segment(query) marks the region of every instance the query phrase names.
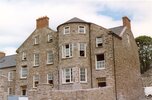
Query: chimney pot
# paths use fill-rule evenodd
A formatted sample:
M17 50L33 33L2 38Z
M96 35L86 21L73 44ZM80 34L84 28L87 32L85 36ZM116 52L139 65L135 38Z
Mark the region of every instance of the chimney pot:
M131 30L131 23L130 19L126 16L122 17L123 22L123 26L125 26L129 29Z
M0 52L0 58L5 57L5 53L4 52Z
M38 22L36 24L36 28L39 29L44 27L48 27L49 25L49 18L46 16L39 18L35 21Z

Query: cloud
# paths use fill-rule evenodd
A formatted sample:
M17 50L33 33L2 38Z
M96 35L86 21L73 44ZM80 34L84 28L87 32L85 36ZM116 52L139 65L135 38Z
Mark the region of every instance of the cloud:
M95 23L107 28L118 26L122 25L121 17L125 15L129 16L131 20L132 26L132 30L135 36L136 37L140 35L145 35L152 36L152 30L150 26L152 25L152 13L150 13L151 8L152 9L151 5L152 1L150 0L96 0L44 0L12 0L9 0L5 1L0 1L0 5L1 9L0 10L1 14L0 21L0 51L5 50L3 51L8 53L6 55L15 53L15 49L17 49L33 31L35 28L35 23L37 18L47 15L50 19L50 27L56 30L56 27L60 24L74 17L78 17L86 21Z

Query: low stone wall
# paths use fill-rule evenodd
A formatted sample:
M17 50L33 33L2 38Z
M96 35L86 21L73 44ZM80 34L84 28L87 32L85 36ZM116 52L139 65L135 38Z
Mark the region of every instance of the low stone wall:
M38 90L30 90L29 93L30 93L29 96L29 100L115 100L115 96L114 92L113 87L108 87L98 88L88 89L72 90L53 90L49 87L51 86L44 85L46 86L42 85L44 86L40 86L36 89Z

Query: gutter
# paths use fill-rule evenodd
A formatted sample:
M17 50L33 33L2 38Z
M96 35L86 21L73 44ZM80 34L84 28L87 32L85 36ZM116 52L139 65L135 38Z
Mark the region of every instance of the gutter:
M89 27L89 39L90 49L89 47L90 53L90 65L91 77L91 88L93 88L92 77L92 57L91 56L92 52L91 48L92 44L91 46L91 40L90 27L90 23L88 23Z
M113 34L115 33L111 32L110 32L112 35L112 40L113 52L113 60L114 70L114 74L115 86L115 94L116 100L118 100L117 93L117 86L116 83L117 85L116 76L116 71L115 58L115 54L114 49L115 45L114 42L114 38Z

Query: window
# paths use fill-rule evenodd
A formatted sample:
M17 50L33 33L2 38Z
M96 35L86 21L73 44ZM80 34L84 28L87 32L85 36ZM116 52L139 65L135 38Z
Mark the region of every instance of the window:
M48 34L47 37L47 42L52 42L53 40L52 35Z
M8 95L13 95L12 87L11 89L9 86L8 91Z
M21 94L22 96L26 96L27 94L27 86L25 85L26 86L21 86Z
M53 52L52 51L48 51L47 54L47 64L53 64Z
M128 34L127 35L127 43L130 44L130 38Z
M39 54L34 54L34 66L39 66Z
M84 43L79 43L79 56L82 57L86 57L86 44Z
M48 84L52 84L53 86L53 76L50 72L48 75L47 73L47 82Z
M73 81L73 75L72 68L65 68L64 70L63 68L62 75L62 83L72 83Z
M97 55L96 56L96 69L104 69L105 67L105 65L104 54L99 54Z
M96 47L102 47L103 45L103 41L102 37L97 37L96 40Z
M67 58L72 57L72 44L67 44L63 46L62 47L62 58Z
M80 78L80 82L87 82L87 69L85 68L80 68L79 71Z
M34 39L34 45L40 44L39 43L39 36L35 36Z
M78 26L78 33L85 33L85 26Z
M33 88L37 88L37 87L39 83L39 75L35 75L34 77L33 75Z
M70 34L70 28L71 27L68 26L64 27L64 34Z
M8 72L8 81L13 81L13 72L11 71L12 72Z
M21 66L21 78L27 78L27 66L23 66L22 68Z
M102 78L97 78L98 83L98 87L105 87L106 85L106 77L100 77Z
M26 60L26 53L24 51L22 54L22 60Z

